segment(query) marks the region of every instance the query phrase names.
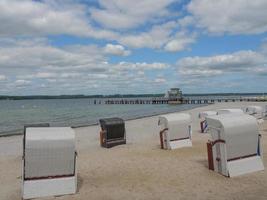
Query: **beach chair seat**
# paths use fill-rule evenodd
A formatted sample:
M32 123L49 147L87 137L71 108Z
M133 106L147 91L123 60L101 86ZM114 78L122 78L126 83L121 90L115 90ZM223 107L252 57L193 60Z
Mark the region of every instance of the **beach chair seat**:
M219 115L215 116L208 116L206 119L208 123L211 136L211 140L207 142L208 159L209 169L217 172L229 177L233 177L253 172L259 171L264 169L262 158L261 137L258 130L258 126L257 122L255 118L249 115Z
M106 119L101 119L99 120L101 128L100 135L100 145L103 147L107 148L111 148L111 147L123 144L126 144L126 138L125 123L123 119L119 118L104 118Z
M217 115L217 112L215 111L203 111L199 113L200 125L201 133L206 133L208 129L208 125L206 119L207 116Z
M77 174L76 157L77 155L75 147L75 135L73 129L66 127L31 127L25 127L25 141L23 161L22 180L22 198L27 199L50 196L55 196L76 193L77 183Z
M158 125L160 126L160 140L161 148L164 149L170 149L168 150L184 147L191 147L192 145L192 136L191 123L192 123L191 119L191 115L186 113L172 113L174 114L169 114L163 115L159 117Z

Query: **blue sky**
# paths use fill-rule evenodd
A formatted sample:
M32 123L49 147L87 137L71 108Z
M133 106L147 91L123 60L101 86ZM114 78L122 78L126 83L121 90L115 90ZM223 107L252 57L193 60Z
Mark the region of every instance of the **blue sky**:
M218 1L208 0L82 0L41 0L37 1L23 0L0 0L0 95L67 94L159 93L164 93L169 87L180 87L184 93L250 92L267 92L267 2L263 0L246 1L240 0L222 0Z

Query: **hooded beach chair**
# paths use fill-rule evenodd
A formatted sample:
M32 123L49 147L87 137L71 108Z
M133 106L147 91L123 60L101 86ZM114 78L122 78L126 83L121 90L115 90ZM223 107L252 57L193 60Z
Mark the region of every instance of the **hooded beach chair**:
M102 147L109 148L117 145L126 144L126 137L125 124L123 119L119 118L107 118L103 119L99 119L101 128L100 135L100 144Z
M245 113L246 113L255 117L258 121L258 123L262 123L264 120L263 121L264 115L264 109L260 106L247 106L245 109Z
M220 109L218 110L217 111L217 115L225 114L238 115L243 115L244 113L245 112L241 109Z
M77 183L76 151L75 146L75 135L73 130L68 127L27 127L25 130L25 144L23 148L24 156L23 154L22 185L22 198L27 199L50 196L55 196L76 193Z
M192 123L190 114L182 113L172 113L174 114L169 114L163 115L159 117L158 125L160 126L160 140L161 148L164 149L174 149L184 147L191 147L192 145L192 136L191 123Z
M258 126L257 122L255 118L249 115L224 115L210 116L206 118L209 125L209 131L211 135L211 140L207 142L208 159L209 169L220 173L225 176L232 177L238 176L244 174L259 171L264 169L262 158L261 137L258 130Z
M217 112L215 111L202 111L204 112L200 112L199 115L199 119L201 120L200 123L201 133L206 133L207 131L208 125L206 119L207 116L210 116L217 115Z

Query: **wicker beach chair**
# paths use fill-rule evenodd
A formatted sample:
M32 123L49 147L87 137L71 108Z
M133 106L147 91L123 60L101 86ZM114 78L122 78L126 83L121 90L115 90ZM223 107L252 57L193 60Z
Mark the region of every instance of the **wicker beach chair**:
M161 148L164 149L168 149L170 150L183 147L191 147L192 145L192 134L191 125L192 127L191 115L186 113L172 113L174 114L169 114L163 115L159 117L158 125L160 126L160 140Z
M262 158L261 137L258 130L258 126L256 118L252 116L243 114L244 115L229 115L225 115L209 116L206 119L209 125L209 131L212 139L207 143L208 159L209 169L217 172L229 177L233 177L261 170L265 170L264 169Z
M117 145L126 144L126 137L125 124L123 119L119 118L104 118L106 119L101 119L99 120L101 128L100 135L100 144L102 147L109 148Z
M29 199L50 196L55 196L76 193L77 183L77 176L76 157L77 155L75 147L75 134L72 128L66 127L47 127L47 123L45 127L38 127L30 125L25 128L24 140L25 140L23 151L24 152L22 170L22 199Z
M203 111L199 113L200 125L201 133L206 133L208 129L208 125L206 119L207 116L210 116L217 115L217 112L215 111Z

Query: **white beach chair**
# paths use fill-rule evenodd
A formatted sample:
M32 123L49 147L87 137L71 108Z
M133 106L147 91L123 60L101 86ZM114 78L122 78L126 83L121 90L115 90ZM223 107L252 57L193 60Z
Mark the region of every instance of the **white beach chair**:
M205 133L207 132L208 124L207 125L206 117L209 116L217 115L217 112L215 111L203 111L199 113L199 119L201 120L200 123L201 133Z
M265 170L264 169L262 158L261 137L258 130L258 126L257 122L255 118L249 115L219 115L215 116L210 116L206 118L209 125L209 131L211 134L212 139L207 144L208 153L209 169L213 170L226 176L232 177L261 170Z
M76 161L75 138L74 132L71 128L65 127L60 128L50 127L30 127L26 128L25 139L22 174L22 199L28 199L40 197L72 194L76 193L77 183L77 168Z
M184 147L188 147L192 146L192 137L191 123L192 123L190 114L182 113L172 113L174 114L169 114L160 116L159 118L158 125L160 125L160 138L161 148L164 149L174 149Z
M217 111L217 115L225 114L238 115L243 115L244 113L245 112L241 109L220 109L218 110Z
M264 109L260 106L248 106L245 108L245 112L250 115L254 116L258 121L259 124L264 122L263 117L264 119Z

